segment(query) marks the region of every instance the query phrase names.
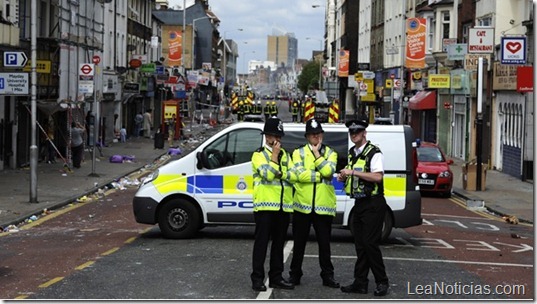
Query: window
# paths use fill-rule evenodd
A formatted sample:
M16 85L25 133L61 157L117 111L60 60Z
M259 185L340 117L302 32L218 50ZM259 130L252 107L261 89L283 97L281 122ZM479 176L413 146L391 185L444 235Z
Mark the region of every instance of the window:
M471 23L467 23L462 26L462 43L468 43L469 37L469 29L470 29L472 25Z
M442 38L450 38L450 16L449 11L443 11L442 14Z
M485 18L480 18L478 21L478 25L481 26L491 26L492 22L492 18L490 17L483 17Z
M444 159L442 154L438 148L434 147L418 147L417 150L418 161L423 162L445 162L445 159Z
M258 129L245 129L233 131L219 138L209 145L203 151L206 156L209 167L208 169L215 169L240 164L251 161L252 154L257 149L262 146L262 137Z
M429 31L428 36L428 48L431 52L433 49L434 43L434 39L436 24L436 20L435 18L431 18L428 20L428 24L430 24L430 25L427 30Z

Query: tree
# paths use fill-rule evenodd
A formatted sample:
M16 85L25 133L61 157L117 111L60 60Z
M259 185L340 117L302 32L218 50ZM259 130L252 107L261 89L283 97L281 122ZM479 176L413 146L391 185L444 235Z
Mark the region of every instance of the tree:
M297 85L299 90L306 94L307 94L308 90L318 89L319 73L320 63L313 61L308 62L303 68L301 73L298 78L298 83Z

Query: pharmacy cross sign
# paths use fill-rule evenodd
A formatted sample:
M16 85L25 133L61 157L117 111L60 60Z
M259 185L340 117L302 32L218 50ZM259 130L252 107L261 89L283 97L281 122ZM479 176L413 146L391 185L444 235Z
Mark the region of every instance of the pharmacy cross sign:
M453 60L451 61L460 60L464 60L465 54L467 54L468 53L467 48L467 44L452 44L447 46L447 50L448 60Z

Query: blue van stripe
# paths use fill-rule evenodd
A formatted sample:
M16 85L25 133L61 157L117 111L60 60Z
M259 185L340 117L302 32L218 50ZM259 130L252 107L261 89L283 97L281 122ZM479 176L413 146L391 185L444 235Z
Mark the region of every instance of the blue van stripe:
M194 176L188 176L187 179L187 190L186 188L187 193L194 193L194 186L193 188L194 182Z
M216 194L223 193L223 176L219 175L220 176L209 176L200 175L196 176L196 193L207 193Z

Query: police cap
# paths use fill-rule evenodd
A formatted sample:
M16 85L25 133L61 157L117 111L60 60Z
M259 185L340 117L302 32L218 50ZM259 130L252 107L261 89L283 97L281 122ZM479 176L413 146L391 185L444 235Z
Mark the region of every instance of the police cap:
M365 130L368 126L368 122L364 120L352 120L345 123L346 127L350 128L349 129L349 132L352 133L358 132L362 130Z
M268 118L266 122L265 123L262 134L268 135L272 135L282 137L285 135L282 121L278 118L274 116L269 118Z
M324 131L320 123L315 120L315 118L311 118L313 119L309 119L306 123L306 129L305 133L306 135L311 134L315 134L324 133Z

